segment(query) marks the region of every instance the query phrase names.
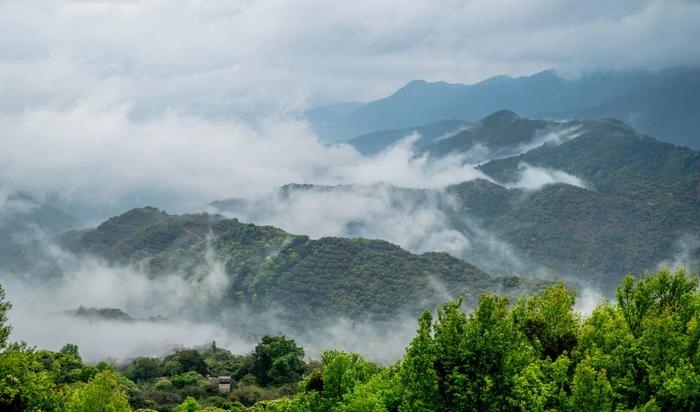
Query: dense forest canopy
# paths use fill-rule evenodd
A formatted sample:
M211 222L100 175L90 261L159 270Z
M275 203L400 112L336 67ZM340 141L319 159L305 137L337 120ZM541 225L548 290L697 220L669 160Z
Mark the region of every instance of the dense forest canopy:
M538 294L511 301L506 296L484 294L474 310L465 313L462 298L445 303L432 312L427 310L419 317L417 332L402 358L394 364L374 364L358 354L327 349L318 361L311 361L291 337L265 335L250 354L236 355L213 343L205 347L180 349L162 358L139 357L119 364L103 362L92 365L82 361L77 345L66 344L58 353L34 348L25 343L8 343L10 328L6 316L11 306L0 288L0 404L3 410L82 411L363 411L578 410L694 410L700 407L700 296L697 276L681 268L674 271L667 269L640 277L627 276L617 287L615 302L599 304L589 315L573 311L577 293L560 282ZM216 378L220 376L231 377L231 392L219 392Z

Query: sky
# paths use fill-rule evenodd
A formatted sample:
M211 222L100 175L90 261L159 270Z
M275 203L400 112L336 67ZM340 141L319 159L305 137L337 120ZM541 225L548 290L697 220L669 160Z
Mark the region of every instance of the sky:
M583 2L574 0L449 0L359 1L311 0L285 1L87 0L69 1L31 0L0 2L0 110L8 111L49 104L63 108L88 99L106 105L131 105L136 116L146 116L170 110L198 114L234 116L264 113L288 114L322 102L375 99L392 92L412 79L470 83L498 74L525 75L552 68L569 75L600 69L652 69L700 62L700 51L693 42L700 37L700 2L677 0L604 0Z

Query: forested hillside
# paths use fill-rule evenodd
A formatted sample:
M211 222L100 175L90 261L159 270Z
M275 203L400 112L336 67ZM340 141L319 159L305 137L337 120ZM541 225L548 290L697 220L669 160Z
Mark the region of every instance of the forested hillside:
M524 165L552 170L560 170L583 179L590 187L582 188L566 185L550 185L532 193L477 181L469 182L447 189L460 198L466 213L474 213L489 228L519 248L529 251L537 260L562 270L581 273L590 268L602 276L595 281L603 285L613 284L619 278L610 274L652 269L662 260L672 258L684 236L698 236L700 229L700 153L664 143L637 133L623 124L611 120L583 125L577 138L555 145L545 145L517 156L489 162L479 167L489 176L507 186L518 179ZM495 204L503 205L498 207L483 207Z
M227 279L219 300L204 303L211 308L232 308L244 304L262 310L277 306L290 309L285 315L291 322L308 324L339 316L354 319L387 319L400 313L417 311L442 299L446 290L452 296L464 295L467 303L474 305L483 292L504 293L513 297L541 290L545 282L519 277L492 277L470 264L444 253L427 253L416 255L386 241L332 237L314 240L306 236L296 236L270 226L259 226L208 214L169 215L152 207L130 211L106 221L94 229L70 232L60 237L57 242L67 250L79 256L96 256L113 265L129 265L156 277L173 273L196 280L211 271L211 261L219 262L224 266Z
M654 276L626 277L616 289L617 304L602 303L588 316L573 311L577 293L559 282L539 294L511 301L505 296L483 294L474 312L464 313L462 298L437 307L436 317L427 309L418 320L417 331L404 356L394 364L381 365L370 362L361 355L334 350L323 351L320 361L308 361L303 349L288 337L264 336L250 354L235 355L215 343L201 348L181 349L161 358L139 357L117 365L105 362L92 365L82 362L78 346L67 344L58 352L33 349L23 344L8 344L6 314L11 307L0 287L0 406L7 411L39 410L48 411L286 411L352 411L559 410L563 411L696 410L700 405L699 344L700 296L697 278L682 269L675 272L664 269ZM231 388L221 392L217 387L217 376L231 377Z
M625 273L655 270L660 263L677 261L681 255L689 265L698 257L697 241L700 237L700 152L655 140L621 122L611 119L559 122L525 118L509 111L498 111L449 137L422 142L416 154L438 161L446 156L464 156L463 162L475 162L483 177L438 190L411 189L386 186L345 185L341 186L287 185L272 196L254 200L238 199L212 203L214 210L262 223L284 210L315 202L334 202L368 198L370 193L380 194L388 209L396 214L430 210L445 216L446 227L456 230L469 240L469 248L447 251L493 274L514 273L529 275L544 272L558 278L563 276L609 292ZM361 236L378 226L377 220L368 212L348 220L338 231L344 236ZM562 182L557 176L567 175L572 184ZM515 264L503 254L516 255Z

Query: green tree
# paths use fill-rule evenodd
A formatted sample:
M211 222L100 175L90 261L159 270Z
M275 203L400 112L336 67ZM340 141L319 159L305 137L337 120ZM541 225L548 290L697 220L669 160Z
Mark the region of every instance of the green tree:
M374 374L366 383L358 383L354 388L351 393L344 394L342 403L335 409L345 412L366 412L395 411L399 409L401 402L402 393L401 386L401 380L398 367L387 367L381 369L378 373Z
M8 322L7 313L12 307L11 303L6 300L6 294L4 288L0 283L0 349L4 348L7 344L7 340L11 331L11 326Z
M77 345L68 343L63 346L59 351L59 353L73 358L78 362L82 362L82 359L79 353L79 349Z
M164 372L161 361L157 358L141 357L137 357L131 361L123 371L124 375L132 381L138 382L150 380L163 376Z
M554 360L563 353L570 353L576 345L580 320L578 316L572 309L575 303L575 291L566 287L562 281L545 291L542 295L520 300L513 311L513 316L519 326L527 337L533 347L539 352L541 357Z
M188 396L182 403L173 409L173 412L196 412L201 410L201 407L197 401L192 397Z
M262 386L296 382L300 379L304 371L304 361L303 363L304 350L296 344L294 340L281 336L264 336L256 347L252 355L252 362L251 373L257 380Z
M64 402L63 394L59 391L52 378L52 374L44 370L41 363L33 350L28 348L23 344L10 344L0 355L0 410L11 412L16 411L62 411Z
M673 314L677 316L680 323L687 324L695 312L697 299L697 278L688 276L687 271L682 267L673 273L667 268L663 268L654 276L646 275L638 280L631 275L626 276L616 293L618 304L628 324L629 329L635 337L639 337L642 332L643 323L646 318Z
M435 369L438 376L439 410L490 410L503 409L508 402L513 384L513 377L525 366L534 360L534 351L520 330L516 328L508 307L508 299L504 297L484 295L474 313L468 317L460 310L461 300L446 304L438 312L438 320L434 326L436 355Z
M208 368L204 358L199 351L192 349L185 349L168 356L164 360L164 362L166 369L180 373L193 371L201 375L206 375L208 372ZM177 365L173 363L177 361Z
M116 377L112 372L104 371L99 373L89 382L75 388L72 392L66 410L73 412L127 412L131 410L128 403L127 398Z
M613 395L611 386L606 376L605 370L596 371L585 362L579 364L576 368L573 378L571 392L570 405L572 410L580 409L583 405L587 410L604 411L608 411L612 410L613 404Z
M368 382L373 376L379 372L379 367L373 363L366 360L360 355L355 353L347 353L335 350L332 350L322 353L323 366L322 377L322 390L320 394L323 406L321 410L329 410L342 402L345 396L351 394L358 385Z
M584 360L595 370L606 370L606 375L611 385L616 403L624 405L628 408L633 408L636 404L640 389L637 380L641 375L641 366L638 361L637 344L619 307L606 303L596 307L589 317L583 323L576 348L573 355L576 359Z
M436 356L432 334L432 314L427 309L419 319L419 326L416 337L411 342L401 366L400 378L403 390L402 411L411 412L428 411L435 410L438 397L438 378L435 369Z

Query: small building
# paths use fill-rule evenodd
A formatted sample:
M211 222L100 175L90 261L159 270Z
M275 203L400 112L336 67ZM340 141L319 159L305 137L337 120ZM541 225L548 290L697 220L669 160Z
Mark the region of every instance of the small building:
M231 377L229 376L219 376L218 379L218 384L219 392L224 393L229 393L231 389Z

